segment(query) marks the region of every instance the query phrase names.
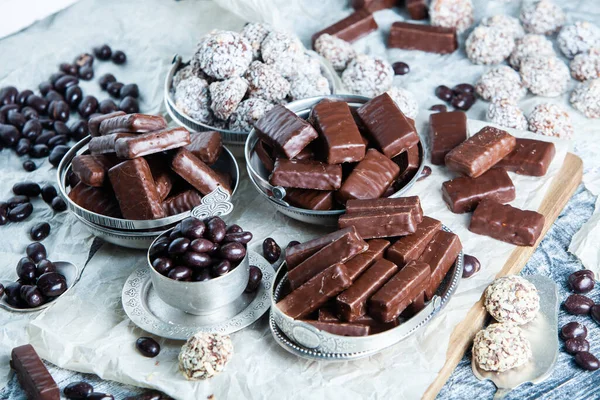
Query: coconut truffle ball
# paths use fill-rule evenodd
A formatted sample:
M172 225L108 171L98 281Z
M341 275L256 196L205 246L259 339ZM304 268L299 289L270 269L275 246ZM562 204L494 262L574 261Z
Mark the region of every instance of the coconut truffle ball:
M480 368L487 371L501 372L524 365L532 356L532 352L530 344L519 327L512 324L502 324L494 323L477 333L474 340L472 352L475 361Z
M515 101L508 99L496 99L488 106L487 117L489 121L504 127L522 130L527 130L528 125L527 120L523 112Z
M321 64L317 57L306 54L300 59L298 66L298 73L309 75L321 75Z
M273 31L268 34L262 43L261 50L263 61L267 64L273 65L278 72L285 77L292 77L297 71L297 62L302 59L304 55L304 48L302 44L296 36L283 32L279 32Z
M315 51L331 63L333 67L336 71L343 71L346 67L350 60L356 56L356 53L352 46L347 42L332 35L326 34L322 34L317 39L314 44Z
M270 25L262 23L247 23L241 31L241 35L247 39L251 46L253 54L254 59L257 59L261 57L261 53L260 51L262 42L266 37L272 30L272 28Z
M229 129L238 132L249 132L257 121L267 112L274 107L274 104L260 98L249 98L249 99L242 101L229 119Z
M174 74L172 82L172 88L176 88L177 85L183 80L188 78L193 75L193 68L190 64L180 69Z
M519 73L507 66L502 65L490 69L481 76L475 85L475 91L479 96L488 101L497 98L502 98L517 101L525 97L527 90L524 86Z
M515 41L512 35L508 34L502 30L494 27L479 26L471 32L466 41L466 52L469 59L475 64L482 64L487 65L500 63L509 57L515 46Z
M265 64L259 61L254 61L250 66L245 76L249 84L249 91L250 97L259 97L271 102L278 102L282 100L288 95L290 88L289 82L284 78L270 65Z
M188 380L193 380L208 379L222 371L233 355L233 345L230 336L200 332L188 339L186 343L182 346L179 356L179 369Z
M570 101L574 108L583 113L588 118L600 118L600 79L592 79L578 84L572 93L570 99Z
M549 103L543 103L537 105L528 117L529 125L529 130L536 133L548 136L553 136L563 138L571 138L574 132L570 116L566 110L560 106Z
M403 88L395 86L386 91L386 92L392 99L405 116L413 120L417 117L418 113L418 109L419 105L413 93Z
M530 56L521 62L520 74L524 85L534 94L546 97L558 97L566 91L570 77L569 69L564 62L556 57L542 56Z
M571 25L567 25L562 28L557 38L558 45L562 53L568 58L572 58L578 54L586 52L591 49L600 46L600 30L596 25L586 21L578 21Z
M359 54L356 58L352 59L342 74L342 82L351 93L368 97L374 97L384 92L390 88L393 82L394 72L390 64L384 59Z
M297 100L309 97L329 95L331 92L328 80L324 77L320 75L308 74L300 73L290 80L290 90L289 94L293 100Z
M542 35L528 34L523 37L523 38L516 41L514 50L509 58L509 62L512 67L518 70L520 67L522 60L531 55L545 56L554 56L555 54L552 42Z
M431 24L435 26L439 26L449 28L455 28L459 33L467 29L473 24L474 18L474 8L471 0L433 0L430 5L429 11Z
M197 64L204 73L213 78L221 80L236 76L242 76L245 72L252 61L252 49L250 44L247 39L235 32L224 31L220 31L210 35L201 41L194 57Z
M559 30L565 22L566 18L565 14L562 9L551 0L541 0L524 4L521 10L520 19L526 31L532 33L546 35L550 35Z
M580 81L584 81L600 77L600 49L592 49L588 52L579 54L575 56L570 65L571 76L575 79Z
M211 110L209 106L209 102L208 82L194 75L182 79L175 88L174 98L176 107L191 118L207 124L212 123L214 118Z
M248 88L248 84L245 79L239 77L235 77L222 81L217 81L210 84L209 89L211 104L211 108L215 116L220 119L225 120L230 116L244 97Z
M535 287L531 282L517 275L511 275L495 279L485 290L485 306L488 312L496 321L522 325L532 321L536 316L539 310L539 296Z
M506 35L510 35L515 39L520 39L526 34L519 20L516 18L503 14L499 14L491 17L484 18L481 22L482 26L494 27L499 29L503 31Z

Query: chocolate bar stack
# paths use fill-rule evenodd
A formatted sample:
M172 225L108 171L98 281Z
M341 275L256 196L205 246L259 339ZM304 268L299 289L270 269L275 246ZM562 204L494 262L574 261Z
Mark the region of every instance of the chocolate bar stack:
M424 308L425 302L431 300L463 248L457 235L442 230L441 222L423 215L419 197L367 200L350 200L347 204L347 214L341 217L339 224L340 230L311 241L287 249L286 260L290 293L276 304L287 316L307 322L324 331L343 336L364 336L381 332L397 326L401 321L399 317L409 318Z
M70 199L85 209L105 216L135 220L158 219L188 211L200 203L202 197L220 186L231 193L231 177L209 168L218 159L222 149L221 137L218 132L189 133L185 128L168 128L165 119L160 116L117 112L90 118L89 129L92 138L89 143L89 154L76 155L72 162L72 170L79 180L69 193Z
M276 106L257 122L256 131L260 140L254 150L264 166L271 174L269 180L272 185L286 188L286 201L296 207L314 210L329 210L343 207L348 201L356 199L375 199L388 196L399 190L415 176L420 163L419 137L414 126L414 122L405 116L388 94L382 94L369 101L353 113L346 102L327 99L321 101L312 109L308 121L301 118L283 106Z

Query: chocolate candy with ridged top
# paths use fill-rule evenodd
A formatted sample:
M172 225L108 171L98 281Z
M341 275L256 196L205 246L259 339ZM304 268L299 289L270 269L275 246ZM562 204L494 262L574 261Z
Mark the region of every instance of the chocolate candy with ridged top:
M157 116L142 114L129 114L117 116L101 121L99 128L100 135L105 135L120 132L147 132L160 130L166 128L167 123L163 116Z
M269 178L270 183L275 186L289 187L293 188L332 191L339 189L342 184L342 169L341 165L331 164L326 164L318 161L308 160L297 161L281 158L276 161L274 169Z
M208 165L212 165L218 160L223 148L221 134L216 131L210 131L206 132L191 133L190 137L190 144L185 147L188 150L202 161Z
M168 216L176 215L190 210L197 206L201 204L201 195L194 189L191 189L172 195L166 198L163 202L163 207Z
M223 178L190 152L184 148L179 148L171 160L171 169L184 179L203 195L207 195L220 186L222 189L230 194L232 193L230 186Z
M125 115L125 113L121 111L115 111L110 113L102 115L95 116L90 118L88 122L88 128L90 136L95 137L100 136L99 128L102 122L111 118Z
M17 377L29 399L35 399L58 400L60 397L60 390L44 364L30 344L12 348L11 357L11 367L15 370Z
M184 128L169 129L146 133L129 137L120 138L115 141L115 151L118 157L124 159L132 159L169 150L186 146L190 143L190 135L188 130Z

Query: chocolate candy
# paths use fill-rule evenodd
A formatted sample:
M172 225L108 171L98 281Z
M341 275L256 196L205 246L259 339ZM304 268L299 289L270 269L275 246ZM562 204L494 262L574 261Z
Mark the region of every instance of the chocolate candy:
M129 97L138 98L139 96L139 89L137 84L133 83L134 84L127 84L122 87L120 91L120 97L123 98Z
M462 250L462 245L458 236L452 233L439 230L433 237L418 260L429 265L431 272L431 278L429 284L425 290L426 300L431 300L444 278L456 260Z
M111 217L120 218L122 215L116 198L112 190L105 187L99 188L88 186L82 183L78 183L68 194L69 198L75 203L81 207L91 212Z
M231 195L232 192L229 186L222 177L221 177L214 171L190 152L184 148L180 148L173 157L171 163L171 167L177 174L183 178L194 187L203 195L207 195L220 186Z
M85 399L90 400L114 400L114 396L113 396L110 394L103 393L99 392L93 392Z
M176 215L190 210L195 207L201 204L201 196L196 190L190 189L171 196L167 198L163 201L163 207L168 217L169 216Z
M369 11L369 12L373 12L385 9L394 7L398 0L352 0L351 5L356 10L365 9Z
M41 275L37 282L37 286L43 295L49 297L55 297L59 296L64 293L68 289L67 285L66 280L64 276L56 272L49 272Z
M318 329L335 335L344 336L349 336L353 337L358 336L365 336L369 335L370 331L370 327L366 325L360 324L348 323L338 322L340 321L332 322L324 322L308 320L303 322L305 322L313 326Z
M92 137L88 145L89 150L91 154L99 154L116 153L116 141L120 139L131 138L138 135L130 133L121 132L97 137Z
M422 292L417 295L401 314L401 317L408 319L412 317L421 311L425 306L425 292Z
M342 183L342 167L339 165L332 165L310 160L300 161L289 160L281 158L276 161L273 171L269 179L271 185L304 189L325 190L336 190L340 188Z
M12 147L16 145L20 137L19 131L13 126L6 124L0 124L0 141L4 146L8 147Z
M430 107L429 110L440 113L445 112L447 112L447 106L442 104L438 104Z
M354 227L349 227L351 228L342 229L304 243L293 246L286 249L286 262L288 270L290 270L294 268L326 246L339 239L346 236L356 236L358 235Z
M593 355L586 351L576 353L575 358L575 362L582 368L589 371L594 371L600 369L600 363L598 359Z
M16 272L18 277L24 282L34 282L36 277L36 266L33 260L29 257L24 257L19 260L16 268Z
M417 227L416 231L412 234L401 238L392 245L386 252L386 258L398 265L400 267L402 267L411 261L416 260L421 256L437 232L441 230L442 226L441 222L435 219L425 216L424 216L422 221Z
M224 259L234 263L240 262L246 255L246 251L245 247L242 243L236 242L231 242L222 244L219 250L219 255Z
M426 25L401 22L394 22L391 27L388 42L389 48L399 48L409 50L419 50L427 52L442 54L447 54L452 53L458 49L457 37L455 28L448 28L437 26Z
M330 34L348 42L353 42L361 38L378 29L378 26L371 12L366 8L362 8L347 17L324 29L316 33L312 37L313 48L317 38L323 34Z
M30 231L30 236L32 240L37 241L41 241L45 239L49 235L50 231L50 225L46 222L42 222L44 223L39 223L33 226Z
M570 314L575 315L585 315L590 313L590 309L594 306L594 301L588 297L580 294L573 294L568 297L564 303L564 307L566 311Z
M94 55L100 60L101 60L105 61L110 59L112 54L112 50L111 49L108 45L105 44L98 47L94 47L93 50Z
M52 150L48 156L48 160L53 167L58 167L61 161L70 149L70 147L66 145L56 145ZM35 145L32 150L36 150L36 147L40 146L45 147L44 145ZM38 151L38 154L42 154L42 149ZM29 154L33 157L32 153ZM43 152L46 154L48 152Z
M416 20L422 20L428 18L428 2L425 0L405 0L405 6L409 14L411 19Z
M25 301L30 308L34 308L42 305L45 301L40 291L36 286L30 285L23 285L20 290L20 294L21 298Z
M27 160L23 162L23 169L26 171L31 172L37 169L37 168L36 164L32 161L31 160Z
M137 99L131 96L127 96L123 98L119 104L119 109L129 114L138 113L139 111L139 103ZM123 87L122 89L121 87L121 93L122 91Z
M115 98L119 98L121 89L124 85L123 83L114 81L116 82L111 82L107 84L106 90L110 95L111 96Z
M32 119L32 120L27 121L23 127L22 132L23 136L31 140L35 140L37 136L41 134L42 130L42 126L40 122L36 119Z
M108 73L101 76L98 80L98 82L102 90L107 90L109 84L117 82L116 81L116 79L113 74Z
M503 205L492 200L483 200L477 207L472 217L469 230L477 234L486 235L505 242L517 245L526 246L533 246L536 242L541 234L544 226L545 220L543 215L533 211L522 210L508 205Z
M57 272L56 267L50 260L45 259L45 260L40 261L36 268L36 277L40 277L42 275L46 273Z
M222 141L221 134L216 131L207 131L209 132L194 133L190 135L190 144L185 147L189 151L206 164L211 165L217 161L222 151Z
M190 143L190 135L186 128L174 128L172 129L162 130L143 134L130 137L120 138L115 141L115 150L118 157L126 159L131 159L165 151L185 146Z
M124 52L120 50L117 50L112 53L111 59L115 64L120 65L125 63L127 59L125 54Z
M218 244L223 241L226 234L226 225L224 221L219 217L213 217L208 220L206 224L207 230L205 237L213 242ZM213 246L213 251L215 248Z
M89 134L93 137L100 136L99 128L101 123L106 120L113 118L114 117L123 116L126 114L122 111L116 111L111 113L102 115L95 116L89 119L88 124Z
M368 212L371 211L384 212L402 209L403 210L408 210L414 214L416 222L420 224L423 219L423 209L422 211L420 200L418 196L409 196L411 197L389 198L372 199L362 200L349 200L346 204L346 213Z
M262 247L263 252L263 256L271 263L275 263L279 258L281 254L281 249L274 239L270 238L266 238L263 242Z
M516 138L504 131L490 126L482 128L476 135L471 137L450 151L445 158L446 165L450 170L467 175L473 178L478 177L491 168L503 158L514 150L516 143Z
M73 382L67 385L63 391L64 395L69 399L78 400L83 399L87 399L92 393L94 389L92 385L86 382L79 381L77 382Z
M159 343L152 338L148 337L141 337L136 340L136 347L139 352L144 356L150 358L154 358L159 354L161 349Z
M172 240L168 247L168 251L169 255L174 256L182 255L182 254L186 253L189 247L191 242L190 242L189 238L179 237Z
M11 104L15 103L17 95L18 95L18 91L15 87L11 86L7 86L0 89L0 105L4 105Z
M568 282L571 289L577 293L586 293L590 291L594 288L595 284L595 280L593 271L588 270L582 270L572 273L568 278Z
M20 384L28 399L37 400L60 400L60 391L56 383L32 346L28 344L13 349L11 353L11 366L15 371Z
M13 222L18 222L22 221L26 219L31 215L33 211L33 207L31 203L25 203L17 205L8 212L8 219Z
M597 304L597 305L592 306L590 310L590 314L592 318L596 323L600 324L600 305Z
M560 335L563 340L566 340L574 338L580 338L585 339L588 333L587 329L584 325L574 321L566 324L561 328Z
M98 112L102 114L109 114L115 112L119 110L119 108L115 103L115 102L110 99L105 99L100 102L98 108Z
M480 270L481 266L481 265L478 259L473 256L465 254L464 257L463 271L462 278L466 278L465 279L469 278L475 274Z
M257 266L251 265L249 268L249 278L247 286L244 291L246 293L252 293L256 291L260 285L263 275L261 270Z
M272 173L274 166L274 159L272 156L273 151L271 147L263 141L259 140L255 147L255 151L261 162L267 171L267 172Z
M415 232L418 223L411 209L392 209L394 210L376 211L368 211L352 213L347 213L341 216L338 221L339 228L345 228L353 225L361 237L365 239L381 238L408 235Z
M83 118L87 118L91 115L96 112L98 105L97 99L93 96L85 96L79 104L77 108L79 115Z
M37 183L29 181L25 181L23 182L17 183L13 185L12 190L15 195L20 195L30 197L35 197L39 196L41 192L41 188Z
M530 139L517 138L515 147L513 151L497 163L497 166L521 175L538 176L544 176L546 173L555 155L555 146L553 143Z
M461 177L442 183L442 196L451 211L455 213L462 213L469 212L475 209L480 202L485 199L489 199L501 203L507 203L515 199L516 195L514 184L504 169L500 168L492 168L477 178Z
M580 352L588 352L590 348L589 342L582 338L573 338L565 341L565 348L566 352L574 355Z
M331 210L333 207L333 191L312 190L304 189L298 189L288 188L286 192L285 200L293 206L305 209L318 210Z
M109 169L116 165L118 161L112 157L108 157L103 155L79 155L74 157L72 163L72 170L84 184L95 187L99 187L103 186L107 178Z
M381 197L386 190L398 175L400 170L398 165L385 156L374 149L369 149L366 154L365 158L356 166L348 177L344 182L337 194L339 199L345 202L351 199L373 199Z
M161 156L156 156L154 157L148 157L147 161L149 164L156 187L160 197L161 201L164 201L170 193L173 186L173 179L172 174Z
M392 65L395 75L405 75L409 73L410 69L409 65L403 62L396 62L392 64Z
M121 132L150 132L165 129L167 125L166 121L162 116L158 116L142 114L126 114L103 120L101 122L98 130L100 135L104 135Z
M447 102L451 101L453 97L453 90L448 87L444 85L439 85L435 90L435 95L440 99Z
M430 144L431 162L435 165L445 165L445 155L468 138L467 120L466 113L459 111L454 112L447 112L432 114L430 116L430 123L429 134Z
M33 158L41 158L48 157L50 153L49 147L43 144L37 144L33 146L32 146L29 152L29 155Z
M468 111L472 106L476 100L475 94L471 93L466 93L462 92L455 95L452 99L451 104L457 109L465 111Z
M58 212L61 212L66 210L67 208L67 206L65 202L62 198L57 196L52 200L51 205L52 209Z
M368 240L368 250L360 254L357 254L345 263L349 277L353 281L376 261L382 259L385 251L390 244L388 241L379 239Z

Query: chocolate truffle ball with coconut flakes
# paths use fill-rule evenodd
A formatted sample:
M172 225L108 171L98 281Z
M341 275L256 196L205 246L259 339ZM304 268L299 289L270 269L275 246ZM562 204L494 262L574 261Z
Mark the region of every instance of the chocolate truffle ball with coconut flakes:
M530 114L528 118L529 130L535 133L548 136L553 136L563 138L571 138L574 132L574 130L569 113L562 107L558 105L550 103L543 103L537 105Z
M393 69L389 63L383 59L362 54L352 59L342 74L342 81L345 86L351 93L368 97L374 97L388 90L392 85L394 74Z
M590 51L576 55L570 63L571 76L576 80L583 81L599 78L600 76L600 48L596 49L591 49Z
M481 76L475 85L476 93L485 100L489 101L498 98L508 99L517 101L525 97L527 90L524 86L519 73L507 66L501 65L490 69Z
M297 71L297 64L304 56L304 47L298 38L294 35L283 32L279 32L273 31L268 34L261 44L261 50L263 61L267 64L272 65L279 73L285 77L292 77Z
M238 105L244 97L248 88L248 84L245 79L238 77L234 77L226 80L214 82L210 84L209 89L211 104L211 108L215 116L220 119L225 120L234 112Z
M261 56L261 47L262 43L268 34L272 31L272 27L270 25L263 23L247 23L241 31L241 35L247 39L251 46L253 54L254 59L259 59Z
M186 343L182 346L179 356L179 369L187 380L198 380L211 378L223 370L233 355L233 345L229 336L224 335L199 332L188 339Z
M201 122L209 124L213 122L214 117L210 108L210 104L208 88L208 81L193 75L185 79L182 79L175 88L174 98L176 106L184 113L192 118Z
M418 114L418 109L419 105L413 93L405 89L395 86L386 91L386 92L392 99L405 116L409 118L415 120Z
M557 38L557 43L562 53L568 58L573 58L578 54L586 52L593 48L600 47L600 28L594 24L586 21L578 21L573 24L564 26L561 30Z
M352 58L356 57L356 53L351 44L332 35L326 34L321 34L314 43L314 48L316 52L329 61L335 70L340 72L344 70Z
M190 77L194 74L193 72L193 68L190 64L180 69L174 74L172 82L172 88L176 88L177 86L181 81Z
M429 10L431 25L449 28L455 28L459 33L464 31L472 25L474 20L474 8L471 0L433 0L430 5Z
M223 31L219 31L203 39L200 43L197 51L194 57L198 66L201 70L212 78L222 80L237 76L241 76L245 73L253 59L252 47L246 38L235 32Z
M538 0L540 1L529 2L525 2L521 9L520 19L526 32L545 35L550 35L558 31L564 24L566 20L565 14L561 8L551 0Z
M533 320L536 316L539 310L540 305L539 303L540 299L537 290L533 284L527 280L517 275L511 275L495 279L485 290L485 299L484 304L489 314L497 321L503 323L510 323L518 325L523 325Z
M566 92L570 76L569 69L562 60L556 57L540 56L529 56L523 60L521 64L520 73L524 86L537 95L547 97L556 97Z
M484 18L481 22L481 26L495 27L503 31L506 35L510 35L515 39L519 39L523 37L525 33L524 29L518 19L504 14L500 14L489 17Z
M249 132L257 121L267 112L274 107L274 104L260 98L250 98L241 102L235 111L234 111L229 120L229 128L234 131L239 132Z
M598 78L579 83L571 94L570 101L574 108L584 114L587 118L591 118L595 119L600 118L600 78Z
M522 130L527 130L528 124L527 120L523 112L516 102L510 99L496 98L490 103L486 116L489 121L504 127Z
M465 48L468 58L475 64L491 65L500 63L509 57L515 46L515 41L512 35L507 33L502 30L495 27L479 26L470 33L466 41Z
M258 97L271 102L280 102L288 95L290 88L289 82L271 65L265 64L259 61L254 61L250 66L245 76L249 85L249 93L250 97Z
M542 35L528 34L522 38L517 40L513 51L509 58L509 64L514 68L518 70L520 67L522 60L531 55L544 56L542 55L551 56L555 56L552 42Z
M297 100L310 97L327 95L331 94L329 82L325 77L315 74L311 74L299 73L290 80L290 89L289 94L292 100Z
M480 368L487 371L502 372L521 366L527 363L532 356L531 345L519 327L512 324L501 324L495 323L478 332L475 337L472 350L474 360Z

